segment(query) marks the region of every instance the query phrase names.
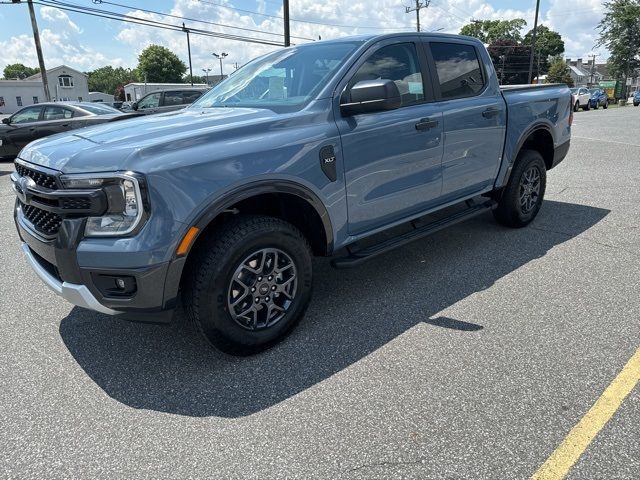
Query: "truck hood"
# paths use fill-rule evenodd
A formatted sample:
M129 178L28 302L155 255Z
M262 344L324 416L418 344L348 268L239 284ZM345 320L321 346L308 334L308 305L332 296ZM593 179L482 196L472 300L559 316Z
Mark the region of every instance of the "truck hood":
M186 146L195 142L214 142L233 134L236 130L264 122L271 122L277 118L277 114L269 110L248 108L218 108L196 109L189 108L181 111L141 117L94 126L52 136L32 142L20 152L19 157L26 161L67 173L85 173L130 170L144 173L159 166L153 162L153 153L164 152Z

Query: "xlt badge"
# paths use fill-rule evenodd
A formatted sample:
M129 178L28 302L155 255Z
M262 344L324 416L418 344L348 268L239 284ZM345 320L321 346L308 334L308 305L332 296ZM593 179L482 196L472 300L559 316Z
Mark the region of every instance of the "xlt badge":
M321 169L330 181L336 181L337 177L336 168L336 159L334 149L332 145L328 145L322 147L319 152Z

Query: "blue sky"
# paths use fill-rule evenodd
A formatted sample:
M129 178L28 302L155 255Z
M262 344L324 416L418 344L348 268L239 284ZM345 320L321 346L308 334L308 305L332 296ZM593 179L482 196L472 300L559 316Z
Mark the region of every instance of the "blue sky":
M186 62L187 52L184 34L135 25L61 10L51 6L35 5L47 64L53 66L63 63L86 71L104 65L135 66L139 52L152 42L171 48ZM415 29L415 13L405 14L404 5L413 4L412 0L290 0L292 24L291 31L294 43L301 43L320 36L324 39L359 33L379 33ZM278 34L282 33L282 3L277 0L115 0L97 5L90 0L62 0L63 2L176 24L181 20L137 10L143 9ZM541 0L540 22L564 35L566 56L584 58L593 51L601 54L600 59L606 58L606 50L593 48L598 33L594 30L602 14L602 2L598 0ZM422 11L421 22L424 29L456 33L470 19L496 19L525 18L528 23L526 30L532 28L536 0L433 0L428 9ZM21 62L33 66L37 65L27 7L23 5L0 5L0 69L9 63ZM223 66L225 72L231 71L234 62L243 63L276 47L192 35L192 56L194 60L194 74L204 68L220 68L210 53L218 50L228 52L229 56ZM251 36L279 41L280 36L228 28L187 20L187 26L220 32Z

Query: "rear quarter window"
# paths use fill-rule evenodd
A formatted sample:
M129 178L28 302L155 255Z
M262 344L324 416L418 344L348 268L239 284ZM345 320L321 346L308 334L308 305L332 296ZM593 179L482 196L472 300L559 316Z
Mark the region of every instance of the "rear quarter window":
M430 48L435 65L440 89L440 96L444 99L449 99L474 96L480 93L486 84L476 48L471 45L440 42L430 42Z

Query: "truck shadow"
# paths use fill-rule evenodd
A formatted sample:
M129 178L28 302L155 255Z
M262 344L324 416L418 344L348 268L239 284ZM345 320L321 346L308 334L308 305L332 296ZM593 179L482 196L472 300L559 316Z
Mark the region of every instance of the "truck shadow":
M433 328L456 329L472 343L482 326L440 316L437 313L474 293L488 288L504 276L533 260L543 256L552 248L581 234L603 219L610 211L576 204L547 201L535 222L528 228L516 230L500 227L487 215L441 232L351 270L333 270L326 258L315 261L314 298L305 318L289 338L267 352L251 357L239 358L227 356L214 350L184 320L165 326L130 323L75 307L60 325L61 337L78 364L110 397L131 407L190 416L242 417L266 409L307 389L355 363L421 322L426 322Z

